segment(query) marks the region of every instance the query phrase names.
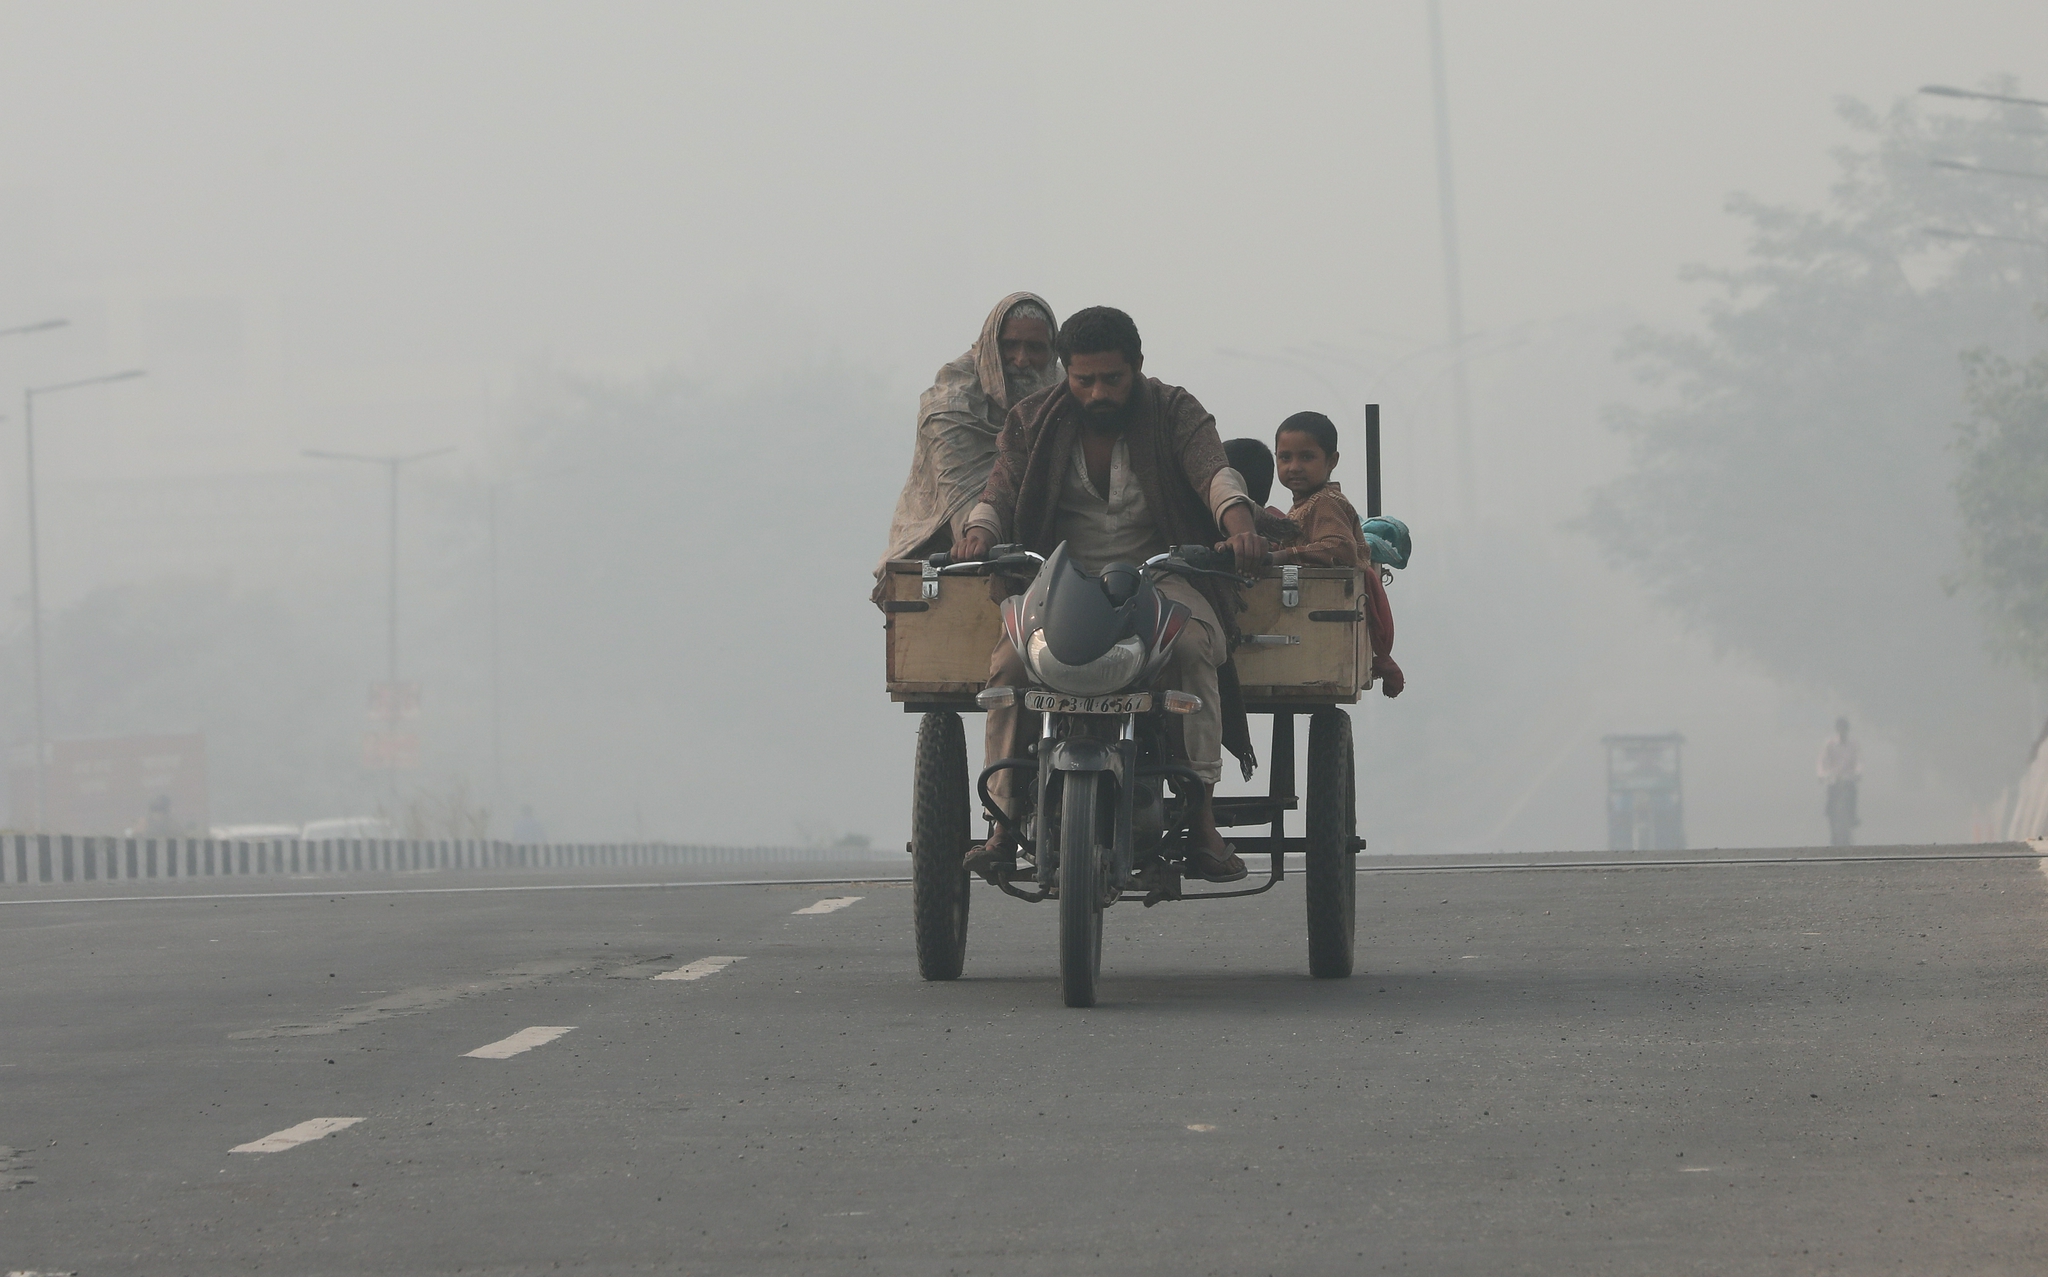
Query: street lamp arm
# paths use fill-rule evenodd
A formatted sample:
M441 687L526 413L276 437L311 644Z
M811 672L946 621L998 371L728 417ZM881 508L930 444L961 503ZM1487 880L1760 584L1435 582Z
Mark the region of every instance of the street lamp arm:
M60 318L0 329L0 336L31 334L68 326L69 320Z
M2048 248L2048 240L2044 240L1985 232L1968 231L1936 226L1923 227L1923 233L1932 237L1955 240L1971 239L2016 244L2037 247Z
M417 453L395 456L389 459L394 463L402 465L450 453L457 450L457 446L452 445Z
M1921 94L1964 99L1979 100L2037 107L2048 107L2048 100L2033 99L2015 96L1962 89L1949 86L1929 85L1918 89Z
M2020 178L2032 180L2048 181L2048 173L2025 170L2016 170L1980 165L1962 161L1947 159L1933 159L1929 161L1931 166L1955 171Z
M141 369L131 369L115 373L37 387L28 387L24 393L31 397L51 394L86 387L112 383L140 378L146 375L146 371Z
M314 458L388 465L402 465L455 451L455 445L412 454L368 455L309 449L302 450L302 455Z

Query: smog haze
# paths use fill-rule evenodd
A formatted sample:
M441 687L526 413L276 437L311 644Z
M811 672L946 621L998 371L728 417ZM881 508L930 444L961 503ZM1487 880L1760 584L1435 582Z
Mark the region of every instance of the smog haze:
M1450 348L1427 4L1161 5L0 4L0 329L63 317L69 326L0 340L0 746L32 741L22 390L143 368L144 378L40 398L34 408L51 739L205 733L214 822L301 821L376 811L391 795L363 760L366 689L387 676L386 472L305 453L426 454L399 475L398 673L422 689L401 799L475 802L501 834L526 806L558 836L767 845L907 837L912 719L884 695L881 618L866 598L910 454L918 395L1008 292L1128 310L1144 333L1147 372L1198 395L1228 439L1313 408L1353 432L1368 401L1384 412L1386 506L1415 530L1415 561L1390 586L1407 693L1358 706L1361 830L1376 852L1597 848L1606 839L1603 735L1683 733L1687 838L1700 847L1823 842L1814 753L1839 714L1864 744L1864 842L1963 841L1993 828L2048 708L2032 668L1993 621L1956 493L1971 351L2025 360L2040 350L2048 258L2037 245L1912 240L1927 225L2029 238L2047 224L2048 184L1932 167L1926 159L2048 169L2044 112L1917 93L1929 84L2047 97L2048 8L2022 3L1443 4L1443 42L1466 343ZM1809 242L1874 243L1882 230L1899 320L1880 334L1849 284L1800 310ZM1471 386L1473 516L1463 510L1452 384L1460 364ZM1783 330L1715 320L1763 301Z

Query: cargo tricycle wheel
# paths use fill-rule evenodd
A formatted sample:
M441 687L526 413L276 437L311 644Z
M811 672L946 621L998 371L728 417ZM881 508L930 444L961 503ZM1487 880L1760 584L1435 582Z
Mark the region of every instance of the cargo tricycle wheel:
M962 862L972 835L966 750L961 716L948 710L923 714L917 737L912 830L914 924L919 972L926 980L951 980L960 977L964 960L970 899L968 874Z
M1316 978L1340 978L1352 975L1355 925L1355 774L1350 716L1339 707L1324 707L1311 715L1308 752L1305 869L1310 973Z

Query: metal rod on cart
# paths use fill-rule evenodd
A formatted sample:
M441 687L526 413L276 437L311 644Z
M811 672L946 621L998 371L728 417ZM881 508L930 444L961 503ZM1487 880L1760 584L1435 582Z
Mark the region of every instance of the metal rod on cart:
M1382 515L1382 506L1379 404L1366 404L1366 473L1367 479L1366 512L1368 519Z
M1284 833L1284 812L1295 802L1295 766L1294 715L1290 712L1276 711L1273 715L1269 796L1274 800L1271 845L1273 850L1272 879L1276 881L1283 878L1287 840Z

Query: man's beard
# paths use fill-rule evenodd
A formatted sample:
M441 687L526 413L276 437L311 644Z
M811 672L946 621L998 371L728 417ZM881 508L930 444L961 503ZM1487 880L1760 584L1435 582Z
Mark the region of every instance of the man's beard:
M1041 369L1004 367L1007 402L1013 406L1028 396L1053 385L1058 378L1055 365L1049 363L1046 367Z
M1098 401L1081 408L1081 419L1091 430L1104 434L1116 435L1122 433L1132 419L1133 399L1127 398L1122 404L1112 404Z

